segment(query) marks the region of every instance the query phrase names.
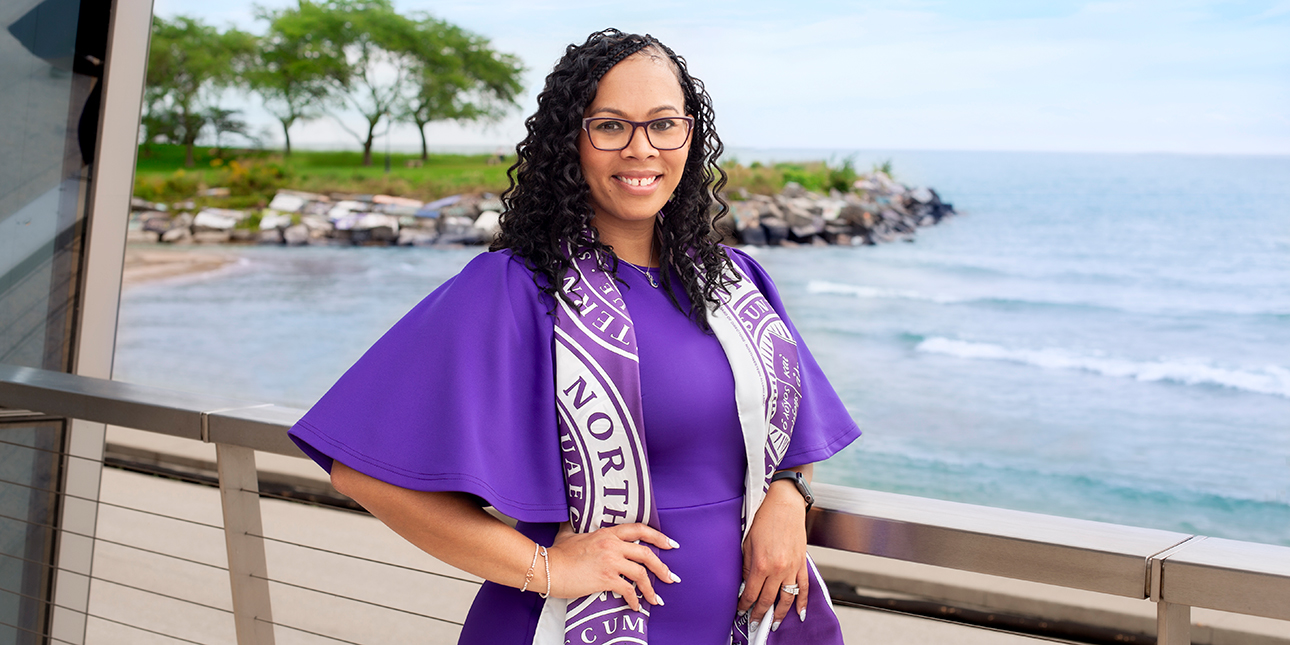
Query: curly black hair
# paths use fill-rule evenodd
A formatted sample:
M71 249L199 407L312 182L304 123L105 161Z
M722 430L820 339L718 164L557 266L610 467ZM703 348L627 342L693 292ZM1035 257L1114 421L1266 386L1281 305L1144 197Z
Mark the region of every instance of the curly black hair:
M650 35L625 34L614 28L594 33L581 45L571 44L546 79L536 112L526 120L527 137L516 147L517 162L507 170L510 186L502 195L501 231L489 250L510 249L533 269L535 282L546 295L571 300L560 288L573 260L565 253L565 242L571 242L574 248L594 250L602 268L617 277L619 261L611 247L603 243L591 222L594 214L589 202L589 188L581 169L578 143L585 109L594 100L600 79L615 64L639 51L669 59L683 92L686 112L694 118L689 154L681 180L655 223L663 288L679 311L685 311L671 287L672 270L680 279L691 304L689 316L707 332L707 303L717 304L716 291L726 291L733 278L731 263L713 235L713 223L729 210L720 193L728 178L717 162L724 148L715 130L712 102L702 82L688 73L685 60Z

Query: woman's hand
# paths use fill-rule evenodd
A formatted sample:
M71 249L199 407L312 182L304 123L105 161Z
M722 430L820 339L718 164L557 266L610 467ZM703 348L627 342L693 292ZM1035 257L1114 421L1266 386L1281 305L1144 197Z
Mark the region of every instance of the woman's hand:
M636 590L651 604L660 605L664 603L652 586L647 572L653 572L658 579L669 584L680 581L645 543L667 550L679 547L676 543L648 525L638 523L610 526L587 533L574 533L569 523L563 523L548 553L551 575L551 594L560 598L578 598L607 591L622 595L634 611L640 611L640 602ZM543 590L546 585L544 565L539 557L531 590Z
M766 497L756 514L743 546L743 572L744 584L737 607L741 613L750 610L750 633L755 632L759 622L771 606L775 606L772 628L776 630L796 600L796 614L804 622L810 578L806 555L805 502L791 481L778 481L771 485ZM796 584L800 591L796 596L781 592L782 586Z
M656 529L642 524L627 524L603 528L587 534L575 534L567 523L561 525L545 564L540 556L534 561L534 542L481 509L476 498L462 493L413 491L385 483L336 462L332 466L332 481L337 490L354 499L405 539L444 562L491 581L520 588L529 569L534 575L527 588L532 591L546 591L548 563L551 576L550 593L561 598L578 598L606 591L622 594L635 611L641 607L632 581L651 604L663 604L648 578L647 569L666 583L680 582L649 547L636 542L652 544L664 551L679 546Z

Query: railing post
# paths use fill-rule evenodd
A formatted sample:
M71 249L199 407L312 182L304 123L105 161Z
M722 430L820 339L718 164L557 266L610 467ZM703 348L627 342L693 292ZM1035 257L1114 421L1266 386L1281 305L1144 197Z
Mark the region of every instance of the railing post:
M238 645L274 645L274 637L264 542L262 538L263 533L254 450L244 447L216 443L219 478L236 634Z
M1157 645L1191 645L1190 629L1191 625L1190 616L1190 606L1162 601L1157 601Z

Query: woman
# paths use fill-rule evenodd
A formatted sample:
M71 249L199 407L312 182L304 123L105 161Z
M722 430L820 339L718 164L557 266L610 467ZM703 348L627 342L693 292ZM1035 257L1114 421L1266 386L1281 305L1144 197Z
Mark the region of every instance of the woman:
M653 645L770 642L841 643L825 590L805 555L810 466L850 443L860 434L788 321L769 277L746 255L713 243L710 218L714 192L724 185L710 99L679 56L653 38L606 30L569 49L547 79L511 172L501 233L492 248L428 297L383 337L291 431L301 448L331 472L333 484L425 552L485 579L462 632L461 643L604 643L625 637ZM483 511L485 504L518 521L514 529Z

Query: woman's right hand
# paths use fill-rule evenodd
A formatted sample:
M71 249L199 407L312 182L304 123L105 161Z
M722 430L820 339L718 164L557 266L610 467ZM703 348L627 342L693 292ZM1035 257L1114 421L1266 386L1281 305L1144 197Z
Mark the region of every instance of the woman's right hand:
M646 600L655 605L665 604L650 582L648 572L653 572L658 579L670 584L680 581L645 543L651 544L663 550L678 548L678 544L648 525L637 523L609 526L587 533L575 533L568 522L561 525L553 545L548 550L551 581L550 594L560 598L579 598L607 591L622 595L635 612L640 610L640 602L636 592L637 588ZM534 568L534 581L529 590L546 589L545 568L540 558Z

